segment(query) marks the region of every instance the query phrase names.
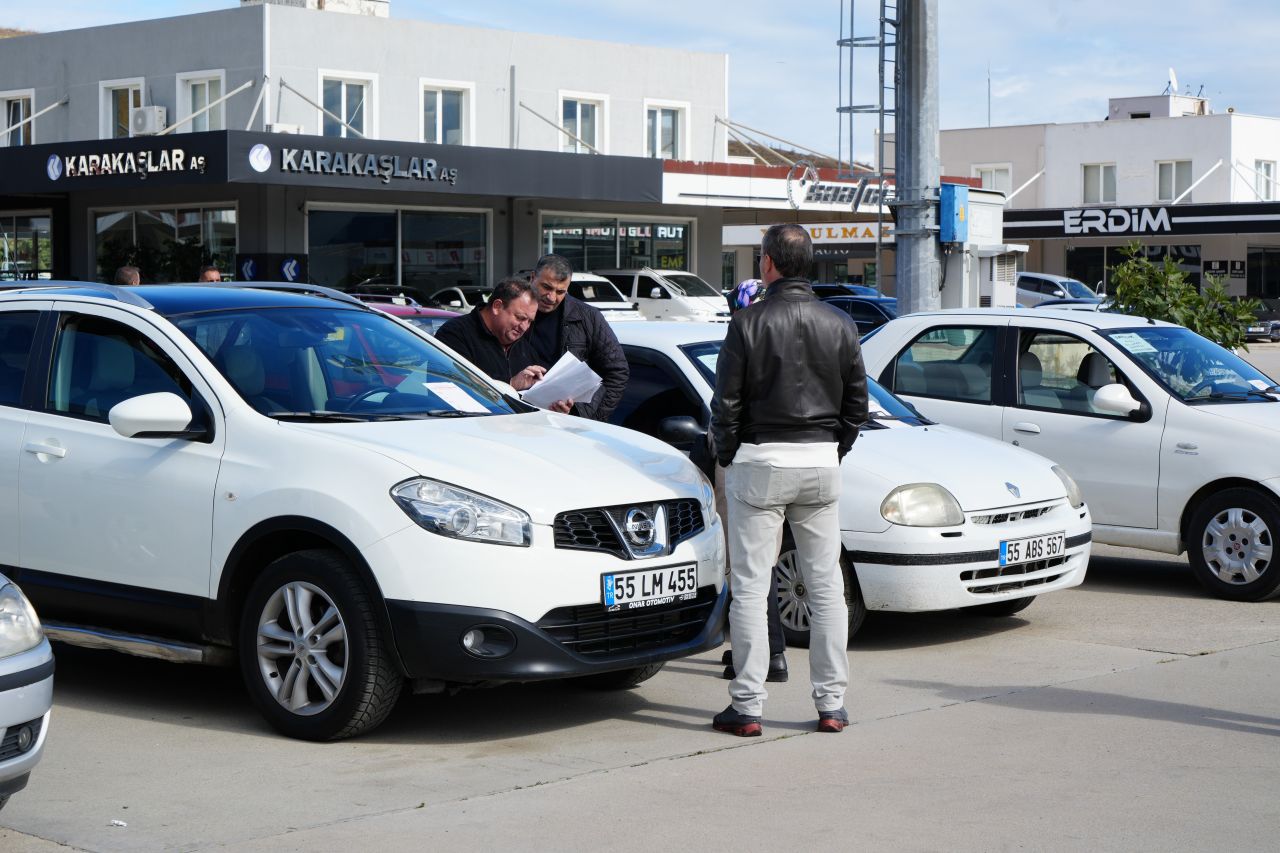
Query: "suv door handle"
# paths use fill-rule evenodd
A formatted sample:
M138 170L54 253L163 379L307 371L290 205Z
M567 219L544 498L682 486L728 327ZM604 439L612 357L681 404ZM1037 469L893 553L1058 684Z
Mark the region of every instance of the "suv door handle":
M1031 434L1039 434L1041 431L1038 425L1028 422L1019 422L1014 424L1012 428L1014 431Z
M42 454L59 458L65 457L67 452L65 448L58 446L36 442L28 442L24 447L25 451L38 455Z

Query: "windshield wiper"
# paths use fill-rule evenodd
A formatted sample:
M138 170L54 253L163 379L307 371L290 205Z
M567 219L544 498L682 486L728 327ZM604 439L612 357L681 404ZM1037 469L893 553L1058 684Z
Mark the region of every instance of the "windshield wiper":
M1275 401L1274 394L1280 393L1280 388L1274 385L1266 389L1247 389L1239 391L1221 392L1215 391L1186 398L1187 403L1209 400L1238 400L1253 397L1273 402Z
M496 413L490 412L477 412L449 409L433 409L428 411L401 413L401 417L414 419L437 418L458 418L491 416Z
M277 411L267 412L266 416L281 420L313 421L326 422L364 422L402 419L403 415L363 414L356 414L324 410L314 410L312 411Z

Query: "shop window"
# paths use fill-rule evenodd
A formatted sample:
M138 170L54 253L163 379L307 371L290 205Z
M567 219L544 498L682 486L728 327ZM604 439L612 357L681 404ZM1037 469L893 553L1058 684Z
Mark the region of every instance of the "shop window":
M178 90L179 120L195 114L221 98L224 92L224 76L222 71L187 72L178 76ZM197 116L178 128L176 132L195 132L216 131L225 129L225 104L219 104L213 108Z
M1275 185L1276 175L1276 161L1255 160L1254 166L1255 174L1255 190L1257 199L1261 201L1271 201L1276 199Z
M342 289L354 289L396 285L396 212L311 210L308 215L308 267L311 280L315 283Z
M326 74L322 71L321 84L321 103L324 109L321 113L321 136L344 138L349 137L365 138L375 136L372 118L375 84L374 78L348 74Z
M432 295L445 288L489 287L491 281L487 273L487 215L483 213L418 211L403 211L401 215L401 259L400 284L406 293L425 305L430 303Z
M1115 164L1083 164L1083 204L1114 204L1116 200L1116 187Z
M433 81L423 81L422 98L422 141L426 143L460 145L472 143L469 125L473 90L472 84L452 83Z
M11 147L32 144L34 139L33 128L34 122L27 121L32 115L33 94L31 90L17 92L0 92L0 130L5 132L0 135L0 147Z
M52 277L51 217L47 214L0 215L0 280L25 280L48 279Z
M1178 161L1162 161L1156 163L1157 175L1157 195L1156 200L1162 202L1172 202L1189 189L1192 182L1192 160L1180 160ZM1192 197L1189 193L1185 198L1180 200L1184 203L1192 203Z
M667 159L677 159L685 156L686 140L687 107L665 104L646 104L646 133L645 156Z
M567 216L544 216L542 224L542 244L544 253L555 253L566 257L576 270L590 270L618 266L617 234L618 224L615 218L577 217Z
M1253 246L1248 248L1247 259L1247 295L1251 297L1260 297L1273 298L1280 297L1280 247L1259 247Z
M142 106L142 93L143 79L137 78L128 80L105 81L100 83L100 137L104 139L119 138L126 138L130 136L130 113L132 109Z
M98 280L111 281L117 268L127 265L138 266L144 283L192 282L196 280L200 268L207 265L217 266L225 281L234 279L236 271L234 265L237 246L236 209L228 207L193 207L105 211L95 212L95 242Z
M1008 194L1012 191L1011 165L1007 163L1000 164L977 164L972 167L971 175L981 180L983 189L988 189Z
M732 251L724 251L722 254L722 281L721 286L723 290L729 290L736 286L737 282L735 279L736 273L736 252Z
M603 154L602 127L604 109L602 100L562 96L561 105L561 126L565 132L561 137L561 151L572 153L585 153L594 150Z

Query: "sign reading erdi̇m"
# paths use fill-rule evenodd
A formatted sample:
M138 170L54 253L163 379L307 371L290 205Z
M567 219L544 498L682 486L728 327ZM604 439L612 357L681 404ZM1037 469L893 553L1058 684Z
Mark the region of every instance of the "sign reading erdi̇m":
M1271 233L1280 231L1280 203L1233 203L1229 204L1171 205L1131 207L1005 210L1004 215L1004 236L1008 239L1147 236L1177 235Z

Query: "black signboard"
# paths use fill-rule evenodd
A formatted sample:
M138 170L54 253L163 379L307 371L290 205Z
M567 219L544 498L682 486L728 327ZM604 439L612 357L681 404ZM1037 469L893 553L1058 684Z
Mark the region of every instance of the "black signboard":
M1232 260L1230 263L1230 270L1229 274L1231 278L1245 279L1246 275L1246 261L1240 260Z
M96 189L224 183L227 179L226 132L212 132L19 146L0 149L0 172L5 193L61 193Z
M1204 260L1202 263L1203 273L1206 276L1227 277L1228 263L1226 260Z
M1122 240L1146 236L1180 236L1210 234L1280 233L1280 202L1246 203L1185 205L1164 205L1051 209L1021 209L1004 211L1003 235L1006 240L1048 238L1107 237Z

